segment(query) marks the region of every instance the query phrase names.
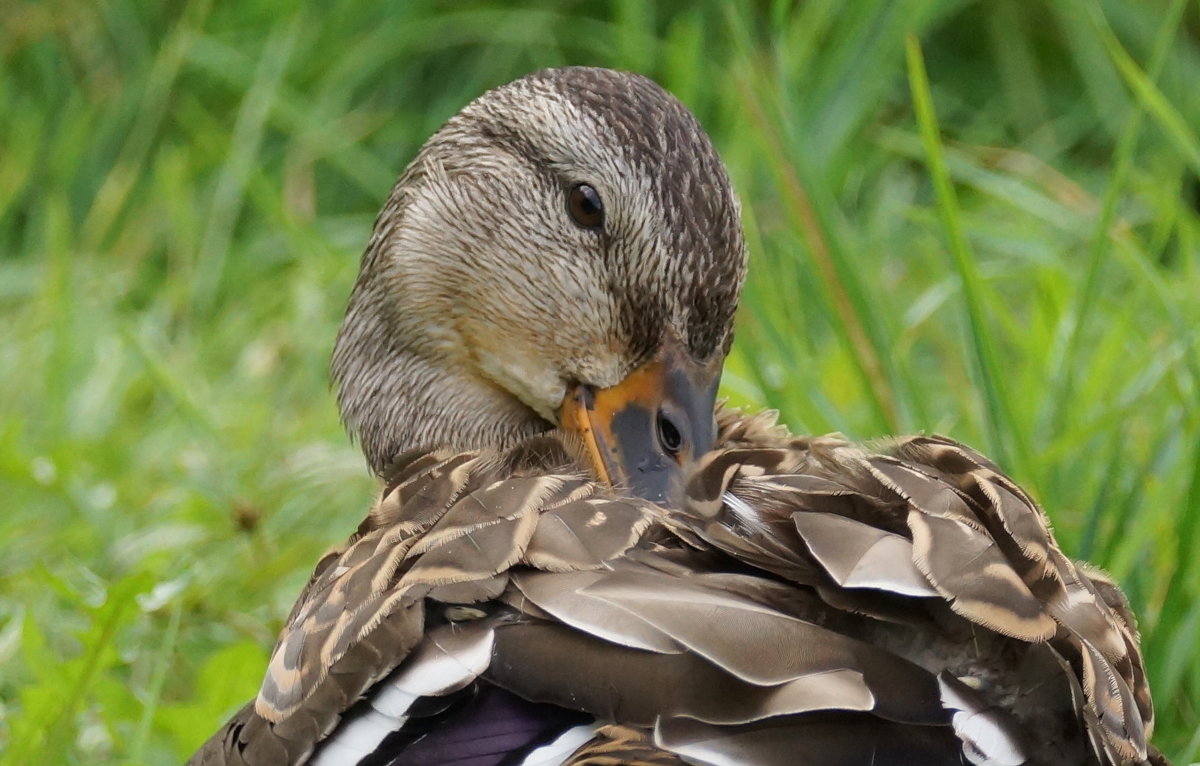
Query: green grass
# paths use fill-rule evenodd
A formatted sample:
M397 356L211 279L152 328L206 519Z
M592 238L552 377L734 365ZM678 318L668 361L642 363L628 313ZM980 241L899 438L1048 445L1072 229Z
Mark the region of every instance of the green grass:
M354 528L375 487L341 430L327 385L326 360L372 219L397 174L428 134L474 95L534 68L577 62L649 73L689 104L712 133L742 195L753 263L724 389L735 402L778 407L794 429L866 437L915 430L946 432L995 456L1046 505L1066 551L1107 567L1127 589L1139 614L1159 718L1156 741L1181 764L1200 759L1200 126L1200 5L1180 0L871 0L702 4L678 14L674 4L550 2L516 14L483 2L401 2L383 11L348 2L136 3L51 0L0 5L0 568L0 760L23 763L178 763L256 687L275 633L318 553Z

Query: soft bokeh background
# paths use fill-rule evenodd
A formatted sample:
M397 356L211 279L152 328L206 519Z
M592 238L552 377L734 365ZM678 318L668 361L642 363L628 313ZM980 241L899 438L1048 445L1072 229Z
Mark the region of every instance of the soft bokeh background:
M1160 718L1156 741L1181 763L1200 758L1200 406L1200 4L1181 0L881 0L733 3L551 2L518 11L501 2L360 2L53 0L0 4L0 755L12 763L178 763L255 689L276 632L320 551L345 537L368 507L375 486L338 424L325 372L333 338L376 208L426 135L476 94L535 68L572 63L625 67L654 77L695 109L723 154L743 198L753 265L724 391L737 402L778 407L793 429L868 437L913 430L941 431L991 453L1045 503L1067 552L1107 566L1126 587L1140 616Z

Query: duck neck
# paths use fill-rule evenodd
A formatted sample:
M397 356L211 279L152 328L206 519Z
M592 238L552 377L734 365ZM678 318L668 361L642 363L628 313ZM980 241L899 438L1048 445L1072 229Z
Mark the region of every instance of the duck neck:
M415 328L396 328L382 316L357 310L373 303L353 301L335 345L332 368L339 408L348 431L357 438L372 470L382 476L397 455L415 449L455 448L464 450L506 445L552 427L519 399L475 370L456 344L421 339Z

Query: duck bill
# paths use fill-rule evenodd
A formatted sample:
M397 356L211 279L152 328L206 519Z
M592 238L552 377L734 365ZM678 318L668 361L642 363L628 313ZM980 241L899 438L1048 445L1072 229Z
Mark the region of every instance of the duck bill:
M657 358L636 369L617 385L601 389L583 384L576 385L567 393L560 415L563 428L578 433L584 442L595 473L603 482L654 502L666 502L691 462L712 448L715 438L714 408L720 371L719 364L697 365L677 351L667 350Z

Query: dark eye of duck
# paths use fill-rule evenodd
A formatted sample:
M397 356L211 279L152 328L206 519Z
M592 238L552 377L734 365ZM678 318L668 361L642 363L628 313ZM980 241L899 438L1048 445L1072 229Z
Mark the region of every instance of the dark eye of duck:
M604 211L602 201L597 191L591 186L587 184L578 184L571 188L568 194L568 210L571 216L576 223L586 228L600 228L604 222Z
M679 429L675 424L661 409L657 418L658 439L664 451L672 456L676 456L682 450L684 439Z

